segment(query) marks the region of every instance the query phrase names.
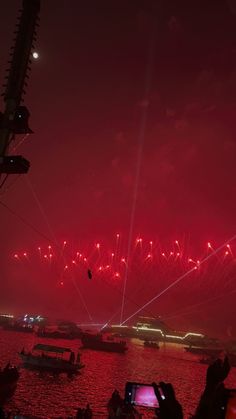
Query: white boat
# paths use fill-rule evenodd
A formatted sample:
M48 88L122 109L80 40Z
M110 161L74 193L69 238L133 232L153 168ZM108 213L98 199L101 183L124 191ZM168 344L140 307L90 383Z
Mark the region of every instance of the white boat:
M80 362L80 356L79 352L75 361L75 353L69 348L60 347L51 345L38 344L33 347L32 352L27 353L23 350L19 354L23 362L23 365L32 368L36 369L49 370L57 372L62 372L75 373L85 366Z

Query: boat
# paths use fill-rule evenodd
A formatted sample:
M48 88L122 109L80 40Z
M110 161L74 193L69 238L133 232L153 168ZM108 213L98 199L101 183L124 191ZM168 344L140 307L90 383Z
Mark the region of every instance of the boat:
M19 372L17 367L13 367L8 364L7 364L5 368L2 370L0 370L0 404L3 404L6 400L12 396L16 388L18 379L19 379Z
M5 324L3 327L4 330L9 331L13 331L27 333L33 333L34 330L33 327L27 326L28 325L23 325L16 323L11 323L9 324Z
M149 348L158 349L160 348L158 342L151 341L145 340L144 342L144 346Z
M71 340L75 338L73 335L73 334L58 330L50 331L46 329L39 329L36 334L38 335L36 336L43 338L60 339L67 339Z
M83 344L82 348L85 349L90 349L100 351L115 352L120 353L124 353L128 348L125 341L105 340L102 335L103 334L98 334L96 335L88 333L84 333L81 337L82 344Z
M193 331L178 331L168 326L160 316L156 317L146 317L140 316L137 320L135 324L131 325L122 324L112 324L114 325L107 324L103 329L103 333L111 333L121 337L128 338L137 338L141 340L148 340L168 343L168 342L172 343L189 345L200 346L212 346L212 339L207 336L197 332ZM214 346L216 346L216 339L213 339L214 343Z
M223 350L223 348L216 348L198 347L194 347L188 346L190 347L184 347L185 351L189 352L193 354L200 355L204 355L217 357Z
M75 355L73 351L69 348L62 347L50 345L46 345L39 343L34 346L31 352L26 353L23 348L19 355L23 362L23 366L43 370L49 370L54 371L60 373L60 372L75 373L85 366L80 362L80 354L78 353L75 362Z

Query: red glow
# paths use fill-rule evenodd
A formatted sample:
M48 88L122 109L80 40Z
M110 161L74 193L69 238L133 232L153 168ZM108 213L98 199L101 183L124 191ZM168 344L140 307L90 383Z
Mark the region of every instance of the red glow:
M175 244L178 245L179 245L179 244L178 240L175 240Z
M97 243L96 246L97 249L100 249L100 243Z
M208 248L212 248L211 243L209 241L207 244Z
M151 247L153 244L153 242L151 240L150 243Z
M67 243L67 241L64 241L63 243L64 247Z
M48 249L51 249L51 246L49 244Z
M184 244L182 250L174 244L175 242L172 237L169 243L161 243L159 241L150 241L145 237L135 236L131 248L129 259L121 256L127 253L127 240L122 237L122 241L116 243L115 250L113 241L106 247L106 240L101 240L101 247L98 252L99 244L94 238L83 247L83 243L71 245L70 239L65 249L52 245L53 250L49 251L48 243L41 246L42 252L31 250L27 244L24 246L29 250L24 252L25 259L22 258L23 250L19 255L19 262L17 252L11 252L11 259L15 258L15 266L19 266L18 263L31 274L32 266L39 267L41 263L43 275L47 274L51 285L55 279L55 273L61 275L56 282L57 287L60 287L62 282L68 293L71 292L72 282L76 281L79 287L83 287L87 287L86 281L83 281L87 267L97 274L99 281L93 281L95 286L103 293L103 283L108 286L109 282L112 290L112 281L117 287L123 277L128 265L129 269L129 279L133 282L132 286L137 283L137 278L144 282L148 279L154 282L159 277L163 277L167 287L178 276L188 273L192 273L193 277L198 278L196 286L196 290L202 291L202 288L212 280L212 286L220 276L220 272L215 274L215 263L221 258L222 263L218 263L218 269L225 269L224 275L230 277L225 268L229 264L229 272L232 277L230 269L235 269L231 261L232 251L227 242L222 246L219 247L216 241L216 256L214 251L209 251L206 257L206 242L202 244L201 259L197 259L196 249L188 247ZM84 288L83 293L90 298L90 291ZM106 285L105 292L107 296L110 291ZM136 245L143 239L143 251L141 245ZM163 286L156 281L155 286L161 287ZM79 247L83 253L76 252ZM167 248L167 253L161 250ZM120 302L117 295L117 300L119 304ZM194 259L190 258L192 253ZM212 268L213 275L210 274ZM31 263L27 263L30 259ZM197 271L195 275L193 271Z
M24 251L23 256L27 257L27 253L25 252Z
M229 249L230 249L230 245L228 244L225 246Z
M118 232L116 235L117 239L121 236L120 235Z
M60 285L63 286L64 284L64 282L62 281L60 281Z

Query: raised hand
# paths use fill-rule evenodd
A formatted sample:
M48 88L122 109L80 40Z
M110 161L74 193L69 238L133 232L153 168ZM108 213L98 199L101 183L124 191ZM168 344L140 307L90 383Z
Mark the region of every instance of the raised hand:
M224 417L224 413L222 409L225 403L227 396L227 390L225 389L223 381L226 379L230 370L230 366L229 361L227 355L224 360L218 359L211 365L208 367L206 377L206 386L202 395L194 417L194 419L221 419Z
M182 407L178 401L175 396L175 393L173 387L170 383L166 383L162 382L158 385L155 383L153 383L154 390L159 403L159 405L158 418L163 419L183 419L183 414Z
M212 364L208 367L206 378L206 387L215 387L217 386L225 380L228 375L230 370L230 366L229 361L227 356L225 356L224 360L218 359Z

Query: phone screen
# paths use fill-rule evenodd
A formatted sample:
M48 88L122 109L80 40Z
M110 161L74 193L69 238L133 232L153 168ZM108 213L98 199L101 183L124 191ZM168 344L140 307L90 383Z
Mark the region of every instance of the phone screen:
M226 410L226 414L225 419L236 419L236 390L230 390L230 395L227 404Z
M130 382L126 384L126 392L125 399L127 403L137 406L142 406L147 407L158 408L159 404L155 394L154 389L152 385L143 384L139 383L134 383Z

